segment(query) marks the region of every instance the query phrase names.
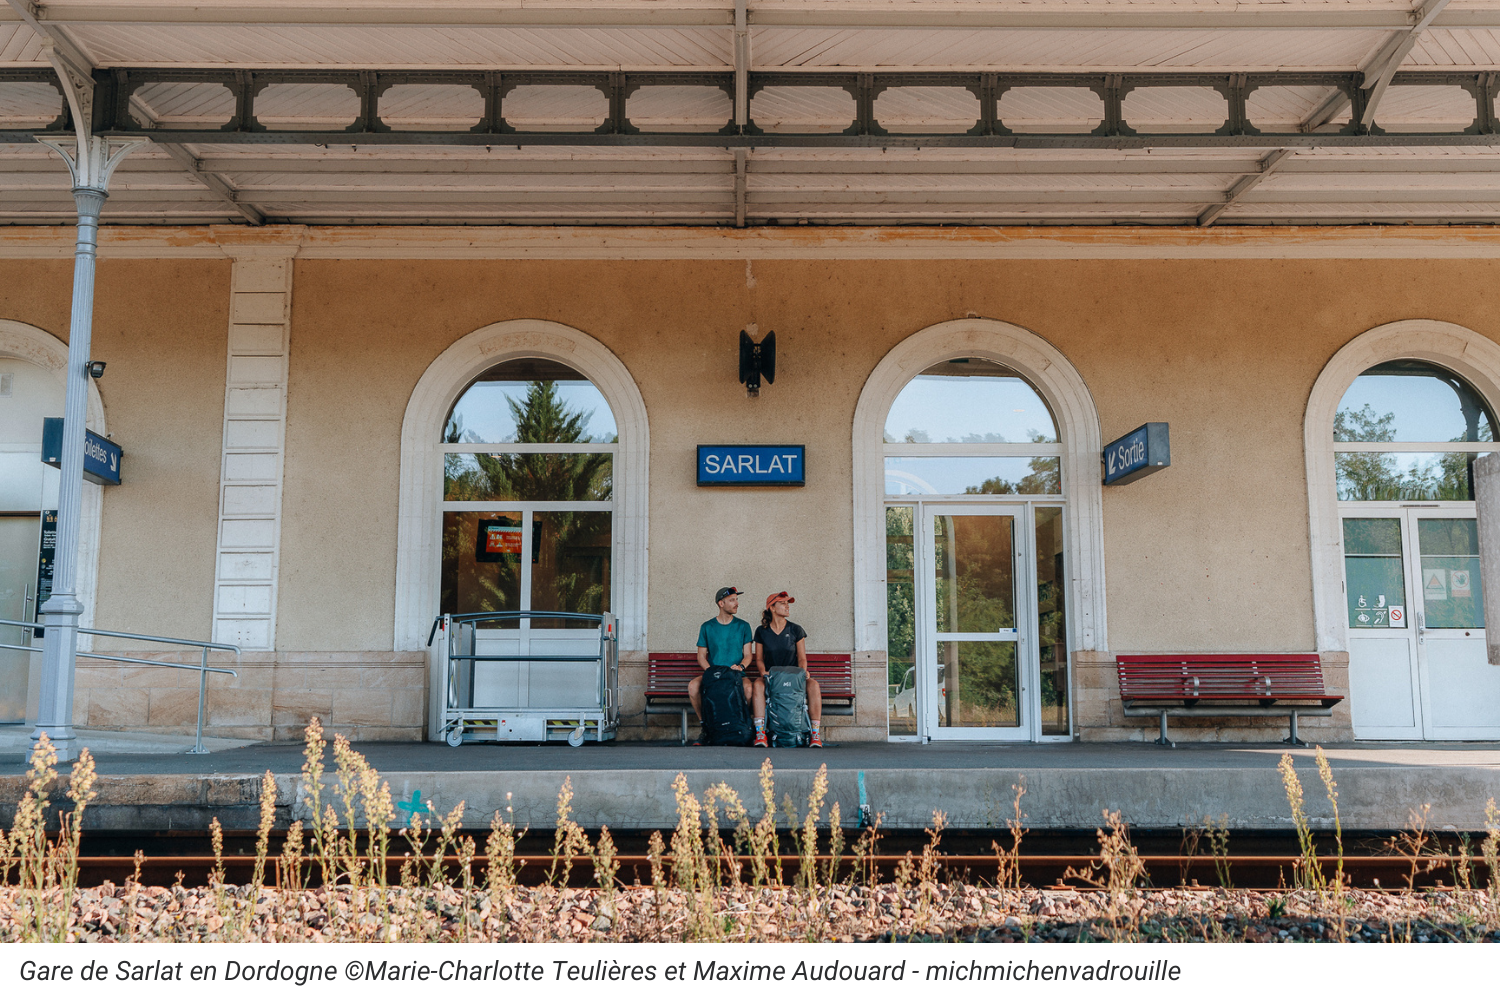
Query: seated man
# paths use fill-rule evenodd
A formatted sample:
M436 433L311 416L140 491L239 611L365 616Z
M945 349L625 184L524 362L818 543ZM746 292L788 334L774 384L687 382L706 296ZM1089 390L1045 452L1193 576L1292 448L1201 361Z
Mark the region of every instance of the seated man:
M694 745L749 745L753 734L755 746L766 746L764 692L761 681L744 676L745 667L752 661L750 625L737 617L739 591L733 587L722 587L716 593L717 615L702 624L697 642L697 659L703 674L690 680L688 687L689 699L701 722L701 732ZM754 723L752 732L748 708L754 705Z

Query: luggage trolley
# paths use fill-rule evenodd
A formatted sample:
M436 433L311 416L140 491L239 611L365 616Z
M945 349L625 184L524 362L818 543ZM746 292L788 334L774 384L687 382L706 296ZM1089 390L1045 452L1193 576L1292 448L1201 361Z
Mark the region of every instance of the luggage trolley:
M617 634L615 616L548 611L509 611L441 615L435 620L428 645L440 630L444 636L438 650L446 682L446 701L442 732L449 746L459 746L466 742L567 740L575 748L589 738L599 742L615 738L619 716ZM534 629L529 619L595 624L596 628Z

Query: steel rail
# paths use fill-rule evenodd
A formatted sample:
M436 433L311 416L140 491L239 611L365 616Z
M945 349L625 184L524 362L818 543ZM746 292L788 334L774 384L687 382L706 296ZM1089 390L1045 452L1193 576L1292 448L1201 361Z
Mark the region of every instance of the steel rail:
M1217 873L1223 866L1237 889L1285 888L1304 859L1298 854L1233 855L1217 858L1210 854L1176 855L1140 854L1148 878L1174 877L1150 889L1217 888ZM1325 876L1331 876L1341 864L1347 879L1381 889L1381 879L1395 874L1424 887L1452 886L1454 879L1442 879L1465 860L1454 854L1437 854L1414 857L1398 855L1319 856L1318 863ZM1021 882L1033 888L1066 888L1086 890L1090 887L1068 871L1088 873L1098 868L1100 857L1086 854L1024 854L1017 858ZM256 859L251 855L177 854L145 858L141 865L143 884L171 884L180 870L191 875L206 873L221 861L229 874L252 869ZM993 854L938 855L936 863L946 876L988 877L998 873L1003 862ZM124 855L88 855L79 857L79 872L92 880L135 871L135 858ZM895 854L858 858L844 853L837 862L843 877L860 871L893 872L908 856ZM555 860L551 854L515 855L522 884L543 883ZM556 861L571 868L570 885L592 885L595 862L590 855L559 855ZM652 858L645 854L616 855L623 882L626 872L650 872ZM784 875L798 873L804 859L794 853L765 858L767 865L781 869ZM317 884L319 860L309 855L302 860L308 871L303 884ZM387 872L397 871L411 859L403 855L386 857ZM444 870L456 870L463 860L457 855L446 855L441 862ZM811 860L822 869L834 861L830 854L818 854ZM1486 869L1483 857L1469 857L1468 862L1476 874ZM734 855L732 860L746 870L752 861L749 855ZM483 872L484 858L471 859L471 872ZM429 867L436 859L424 854L416 862ZM275 872L277 857L270 857L269 872ZM371 859L361 854L356 861L367 866ZM1216 884L1202 885L1204 875Z

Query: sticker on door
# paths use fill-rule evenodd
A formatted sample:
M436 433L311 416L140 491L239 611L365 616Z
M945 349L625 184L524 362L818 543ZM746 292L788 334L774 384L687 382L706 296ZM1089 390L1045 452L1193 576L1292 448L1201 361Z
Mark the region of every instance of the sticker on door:
M1449 577L1450 591L1452 598L1468 598L1472 596L1472 591L1470 579L1470 571L1464 570L1452 570Z
M1446 601L1448 597L1448 571L1441 569L1429 569L1424 571L1423 578L1423 596L1425 601Z
M1391 628L1404 628L1404 606L1391 606L1389 609L1389 616L1388 623Z

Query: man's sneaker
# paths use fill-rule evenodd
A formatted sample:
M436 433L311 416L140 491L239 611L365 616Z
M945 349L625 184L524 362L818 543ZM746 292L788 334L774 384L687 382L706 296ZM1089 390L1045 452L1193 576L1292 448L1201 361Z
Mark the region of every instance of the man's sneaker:
M821 748L823 745L820 732L814 729L811 734L809 746L813 748Z
M768 737L765 731L761 731L756 734L753 746L760 748L769 747Z
M702 731L700 730L698 735L693 739L690 745L696 747L700 747L706 745Z

